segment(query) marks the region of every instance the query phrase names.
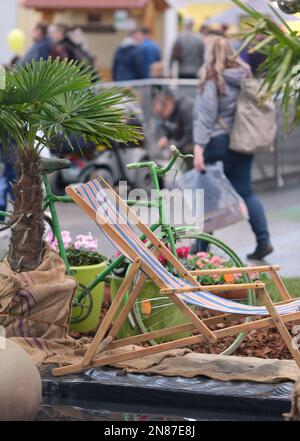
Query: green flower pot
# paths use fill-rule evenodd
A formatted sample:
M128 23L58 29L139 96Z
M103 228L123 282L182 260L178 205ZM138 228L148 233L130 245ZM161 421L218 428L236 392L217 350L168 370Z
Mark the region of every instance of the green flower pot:
M166 299L162 297L162 300L155 300L155 304L158 308L153 309L150 314L143 313L142 307L139 306L140 313L143 323L149 332L175 326L189 323L189 321L176 306L172 304L166 310L166 307L160 309L159 306L166 303ZM138 298L139 302L143 299L154 299L160 298L159 289L152 281L148 280L145 285ZM120 339L140 334L139 327L134 325L128 318L120 330L117 337ZM111 299L113 300L119 289L124 279L122 278L113 277L110 284L111 292ZM176 334L158 339L157 338L157 343L169 341L190 336L191 333L186 332L184 333Z
M71 324L70 330L83 333L87 333L94 330L98 327L99 323L100 312L102 307L104 294L105 282L99 284L92 290L93 306L92 310L88 317L84 321L75 324ZM95 265L76 267L71 267L71 269L74 273L74 276L78 282L85 286L87 286L101 273L106 269L107 263L103 261L103 263ZM72 317L75 318L79 316L80 312L80 308L73 305L72 312Z

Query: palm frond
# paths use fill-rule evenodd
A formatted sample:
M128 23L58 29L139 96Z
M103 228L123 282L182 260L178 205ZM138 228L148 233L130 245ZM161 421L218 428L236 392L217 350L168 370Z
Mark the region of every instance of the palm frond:
M7 88L8 92L6 105L27 103L29 104L42 103L60 94L66 93L75 90L83 89L90 86L93 73L91 68L77 62L57 59L53 62L50 58L47 60L34 61L26 66L15 66L8 71L6 79Z
M75 135L80 135L98 143L103 143L109 146L111 140L122 142L137 141L141 139L141 134L138 128L125 124L124 111L124 106L128 101L133 99L132 92L116 88L102 88L96 90L88 89L83 93L78 91L64 94L54 98L49 103L37 117L40 123L40 128L46 133L49 138L60 134L67 137L71 134Z
M49 145L57 135L61 135L68 141L71 134L109 145L111 140L123 142L137 142L142 136L139 129L126 125L124 107L128 101L135 99L134 93L126 89L95 86L94 82L96 75L91 68L73 61L62 61L49 59L22 66L17 66L9 70L6 77L6 85L5 90L1 90L0 99L0 143L5 143L9 139L13 138L19 147L29 146L33 148L35 140ZM39 131L43 131L43 136L37 135Z

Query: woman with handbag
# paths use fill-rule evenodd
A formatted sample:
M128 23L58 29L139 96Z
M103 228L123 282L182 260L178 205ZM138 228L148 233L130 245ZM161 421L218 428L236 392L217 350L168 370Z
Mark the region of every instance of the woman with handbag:
M257 245L255 251L246 257L251 260L261 260L273 251L265 212L261 202L253 192L251 184L251 176L254 154L247 154L234 151L230 149L230 133L234 125L238 99L241 88L241 81L251 75L249 66L236 57L229 41L222 37L216 37L212 43L206 56L206 61L200 72L200 88L196 97L194 112L193 134L194 140L194 167L200 172L204 172L206 164L211 164L221 160L224 165L225 174L235 189L245 201L249 214L249 221L256 238Z

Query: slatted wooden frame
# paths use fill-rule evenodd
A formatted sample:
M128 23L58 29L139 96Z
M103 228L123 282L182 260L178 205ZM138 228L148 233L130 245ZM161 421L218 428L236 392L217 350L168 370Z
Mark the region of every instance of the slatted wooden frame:
M52 372L54 376L59 376L84 371L88 369L133 359L173 349L194 345L207 340L213 343L222 338L275 325L294 359L300 369L300 352L294 342L285 324L292 322L300 322L300 311L280 316L274 306L291 302L292 300L278 273L279 267L271 266L219 269L194 271L188 272L180 262L144 223L137 216L117 194L116 202L147 238L165 258L169 260L181 277L191 283L191 288L173 289L163 283L152 268L138 256L136 252L125 242L113 225L102 220L100 227L112 238L114 242L119 244L133 262L131 267L86 353L80 363L55 368ZM235 314L223 314L207 319L201 319L176 295L181 292L196 292L204 288L195 280L195 276L213 274L217 275L241 273L268 272L271 276L282 298L282 302L273 304L264 283L257 282L236 285L232 284L205 286L205 290L214 293L218 293L230 290L251 289L255 290L260 296L269 313L269 317L259 319L249 322L212 331L209 327L221 323L228 325L233 321L248 316ZM160 294L168 297L188 319L190 323L150 332L118 340L116 338L119 330L126 319L148 277L160 288ZM198 334L148 347L141 347L137 351L101 356L101 352L119 348L129 345L137 345L149 340L177 334L184 332L193 332ZM66 192L98 224L97 214L91 207L76 191L73 187L67 187ZM140 276L124 306L124 299L129 288L138 273ZM105 182L106 188L111 189Z

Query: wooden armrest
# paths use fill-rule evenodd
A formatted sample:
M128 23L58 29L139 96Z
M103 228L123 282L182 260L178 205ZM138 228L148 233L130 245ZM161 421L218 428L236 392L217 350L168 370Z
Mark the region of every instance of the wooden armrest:
M255 283L241 284L229 284L215 285L201 286L195 287L197 286L183 288L171 289L164 289L160 290L160 294L169 295L183 293L196 292L201 291L220 292L229 290L234 291L244 289L260 289L265 288L265 284L260 282L253 282Z
M280 270L280 266L276 265L277 266L264 266L246 267L242 267L238 268L238 267L231 268L209 269L189 271L192 276L219 275L231 274L240 273L258 273L269 272L278 271Z

